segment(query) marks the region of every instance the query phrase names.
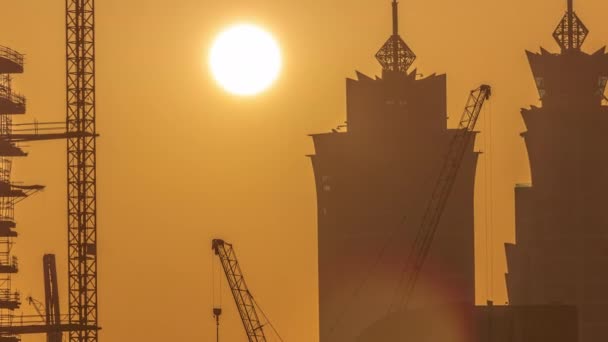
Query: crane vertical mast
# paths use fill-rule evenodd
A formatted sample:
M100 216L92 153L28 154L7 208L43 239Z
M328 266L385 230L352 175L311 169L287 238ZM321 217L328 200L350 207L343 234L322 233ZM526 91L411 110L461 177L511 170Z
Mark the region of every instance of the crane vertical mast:
M212 241L212 248L220 260L233 296L248 338L248 342L266 342L266 338L264 333L263 328L256 309L256 303L247 286L242 272L232 245L222 240L216 239Z
M66 81L67 91L66 98L67 104L66 127L68 136L67 143L67 160L68 254L69 323L85 327L98 327L97 290L96 167L95 88L95 51L94 0L66 0ZM70 342L96 342L98 338L98 329L84 329L70 332L69 337Z
M568 34L568 49L571 50L574 48L574 31L573 27L574 19L573 4L573 0L567 0L567 11L568 31L567 36Z
M421 225L418 231L404 269L409 275L405 284L405 290L402 294L400 304L407 305L418 278L420 272L428 254L438 226L457 176L459 169L468 147L473 140L475 126L484 103L491 96L491 87L487 85L482 85L471 92L458 126L457 130L450 143L447 155L421 221Z

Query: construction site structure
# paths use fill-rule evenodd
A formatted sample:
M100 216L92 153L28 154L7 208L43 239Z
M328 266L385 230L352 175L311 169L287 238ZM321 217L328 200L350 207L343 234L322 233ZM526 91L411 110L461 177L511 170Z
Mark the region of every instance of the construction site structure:
M57 282L54 256L45 256L45 266L44 281L47 294L47 319L20 315L16 316L15 311L21 307L22 301L20 293L12 288L12 278L19 270L17 257L12 253L12 248L18 235L15 217L15 205L22 200L43 189L42 185L24 185L13 182L11 176L11 169L14 158L28 156L21 146L22 142L62 139L80 134L66 132L65 123L53 122L13 123L13 115L21 115L26 113L26 102L25 97L15 92L12 87L12 75L24 72L24 56L18 52L7 47L0 47L0 342L19 342L21 334L47 334L48 342L60 342L62 331L98 330L97 326L81 326L77 324L62 323L59 312Z
M95 67L95 0L66 0L66 56L67 114L66 119L67 147L68 267L68 311L70 324L94 328L69 332L69 342L96 342L98 338L97 255L96 150L97 133L96 128Z
M61 328L62 320L60 313L58 284L56 266L55 255L51 254L47 254L43 256L43 273L45 296L44 304L31 296L27 298L28 303L33 307L47 327L46 336L47 342L61 342L63 336Z
M44 303L30 296L26 299L37 313L37 317L30 315L22 315L16 320L12 326L0 326L0 333L7 333L16 335L27 334L46 334L46 338L47 342L61 342L63 339L63 332L76 331L87 329L97 329L96 327L80 326L67 323L68 319L67 315L62 316L60 312L59 289L56 267L55 255L46 253L43 257L43 275L45 296Z
M12 278L19 270L17 257L12 252L14 240L17 236L15 214L15 204L35 192L41 190L43 186L29 186L17 185L12 181L11 174L12 163L14 157L22 157L28 155L9 139L13 131L12 116L25 114L26 108L26 101L24 97L13 90L12 83L13 74L23 73L24 56L18 52L7 47L0 47L0 326L7 327L13 325L15 318L14 312L21 307L21 298L20 293L12 288ZM0 333L0 342L12 342L21 340L17 334Z
M61 341L62 332L69 332L70 341L87 342L97 341L99 329L97 315L97 287L96 154L95 103L95 57L94 0L66 0L66 98L67 110L65 122L23 123L13 124L11 115L25 114L25 98L13 92L11 86L11 74L23 72L23 55L9 48L0 47L0 341L18 342L21 334L46 334L49 342ZM17 237L14 209L15 203L44 188L37 185L33 186L15 185L10 178L12 157L22 157L28 155L19 147L22 142L67 139L68 265L68 317L61 317L59 309L59 296L54 256L45 255L45 314L42 320L21 316L17 321L13 312L21 306L21 299L19 293L11 289L11 276L18 271L17 260L12 254L13 238ZM30 297L30 303L37 303Z
M220 239L214 239L212 242L212 248L214 252L219 258L235 302L249 342L266 342L267 340L264 332L263 325L258 314L257 305L246 283L234 250L233 246ZM221 313L221 308L214 308L214 314L216 318L217 326L218 330L217 335L219 341L219 316Z
M581 49L589 31L575 12L572 0L567 0L567 12L560 21L553 35L561 49L560 53L553 53L541 48L540 53L526 52L542 105L520 111L527 130L522 134L528 153L531 175L531 184L519 184L515 188L516 234L515 243L506 244L507 268L506 280L509 302L515 305L543 305L559 303L575 306L578 310L580 342L608 340L608 272L608 237L606 233L608 198L608 158L604 147L608 145L608 106L604 105L606 85L608 81L608 55L603 47L590 55Z

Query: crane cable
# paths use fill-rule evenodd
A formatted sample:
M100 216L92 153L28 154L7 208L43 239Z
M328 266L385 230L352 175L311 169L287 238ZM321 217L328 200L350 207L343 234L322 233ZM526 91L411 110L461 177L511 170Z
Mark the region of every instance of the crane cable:
M399 227L404 224L406 217L403 217L402 221L394 226L394 229L389 234L385 242L379 252L375 260L365 274L364 278L355 290L352 296L343 307L342 311L338 315L334 323L328 332L330 337L335 331L348 311L349 307L359 295L359 293L364 287L374 270L380 262L388 246L392 239L392 237ZM393 296L394 300L398 296L398 292L401 287L408 269L409 262L412 257L410 253L406 258L400 272L400 275L395 292ZM395 302L393 299L389 305L388 314L392 313ZM401 301L406 302L408 301L404 297L408 294L401 295ZM427 183L430 179L430 173L427 178Z
M484 147L484 187L485 231L486 277L486 294L487 300L492 300L494 295L493 287L494 279L493 269L494 245L494 240L492 232L493 228L493 142L492 129L493 125L492 118L492 103L490 103L488 109L489 113L485 116L484 125L485 126L483 143Z
M406 221L405 215L400 222L401 223L395 225L394 227L389 233L382 246L376 256L374 261L366 271L362 280L355 289L355 290L351 297L343 307L330 329L328 335L329 333L330 338L337 329L348 312L351 306L355 301L359 297L360 293L371 277L372 273L377 267L380 263L393 237L397 231Z
M392 300L386 313L388 315L399 310L399 308L406 308L414 288L412 287L403 289L403 287L407 285L406 281L408 280L409 272L411 271L410 267L417 268L411 263L414 257L414 253L420 237L420 230L412 242L409 250L400 267L399 276ZM446 128L449 132L449 115L446 121ZM427 177L428 182L432 174L433 173L429 173ZM414 275L414 281L417 282L417 275ZM446 152L445 158L447 157L449 152ZM423 241L428 237L422 237Z
M212 302L212 307L214 308L216 307L215 296L215 271L214 266L215 264L213 256L213 250L211 250L211 258L210 262L211 274L211 286L210 286Z
M255 297L251 296L250 298L254 304L260 312L264 318L266 322L266 324L270 326L280 341L283 342L283 340L281 336L276 329L257 301L256 302Z
M490 249L490 290L491 300L494 296L494 222L494 167L493 169L494 161L494 157L493 118L493 111L492 113L493 105L491 101L488 108L489 112L488 114L489 130L488 138L489 138L489 187L489 219Z
M485 249L485 291L486 299L489 300L490 298L490 282L489 249L489 200L488 177L489 173L488 169L489 164L488 135L488 121L487 116L484 119L483 148L484 158L484 191L483 195L484 203L484 207Z
M222 276L219 262L217 261L213 250L211 250L211 290L212 302L213 308L222 308ZM217 276L217 281L215 280ZM215 300L217 296L217 301Z
M371 277L373 272L379 265L395 235L398 233L398 229L404 226L408 216L403 216L399 223L395 224L387 236L382 246L378 252L374 261L364 273L363 279L359 283L354 292L342 308L333 324L329 330L330 338L337 329L348 312L351 306L359 296L361 292ZM403 263L401 267L400 276L388 307L387 315L393 311L393 306L399 295L399 291L402 286L403 279L407 270L407 266L409 262L409 257L403 261ZM432 174L428 173L423 183L426 187L432 180ZM409 234L406 230L405 235ZM446 116L446 120L450 119Z
M415 287L408 289L402 287L407 286L406 280L412 280L407 278L409 277L411 271L411 267L416 268L412 263L414 257L415 257L414 253L418 240L419 242L417 235L412 242L409 250L401 265L401 269L399 273L399 278L391 302L387 311L386 315L396 312L401 308L406 308ZM423 183L426 185L430 184L431 178L435 175L428 173L427 180ZM414 282L417 282L417 275L414 275ZM414 272L421 272L419 271L414 270ZM427 240L427 237L423 238Z

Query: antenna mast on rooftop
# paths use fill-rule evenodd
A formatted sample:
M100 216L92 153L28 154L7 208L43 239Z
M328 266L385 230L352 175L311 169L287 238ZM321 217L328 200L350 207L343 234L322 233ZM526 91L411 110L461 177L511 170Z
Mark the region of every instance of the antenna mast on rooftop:
M589 31L574 11L573 6L573 0L567 0L567 11L555 30L553 34L554 38L560 46L563 53L574 51L580 51L581 48L589 32Z
M398 4L397 0L392 0L392 8L393 30L392 34L386 42L377 53L376 58L382 66L384 71L403 72L407 72L417 57L414 53L398 34Z

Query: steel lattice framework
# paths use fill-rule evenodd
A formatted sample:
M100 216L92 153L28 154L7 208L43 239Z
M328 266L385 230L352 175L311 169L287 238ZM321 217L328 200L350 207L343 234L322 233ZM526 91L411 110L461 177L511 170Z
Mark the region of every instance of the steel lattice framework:
M94 22L94 0L66 0L66 55L67 115L66 119L68 139L67 144L68 249L69 323L87 327L98 327L97 288L96 169L95 87L95 45ZM69 337L70 342L93 342L98 340L98 329L84 329L70 332Z
M400 72L407 72L416 59L416 56L409 46L407 45L399 35L392 35L376 54L376 58L379 62L384 70Z
M266 342L267 340L263 329L263 325L260 320L256 308L256 303L248 288L237 259L236 254L231 244L219 239L212 240L212 248L220 260L227 279L248 338L248 342Z
M407 72L416 59L416 55L408 45L403 40L399 35L398 30L398 4L397 0L393 0L392 5L393 33L376 54L376 58L385 71L402 72Z
M560 46L563 52L576 50L580 50L589 32L589 31L580 18L576 14L573 9L573 0L567 0L567 11L558 25L553 34L553 37Z
M443 213L449 198L461 165L467 151L475 136L474 129L485 101L489 99L491 94L491 87L487 85L482 85L471 92L455 133L451 139L448 151L430 199L423 215L420 227L417 233L411 250L405 264L400 283L406 285L401 295L401 300L397 302L397 308L402 309L408 304L425 261L428 255ZM409 272L406 279L406 272Z

